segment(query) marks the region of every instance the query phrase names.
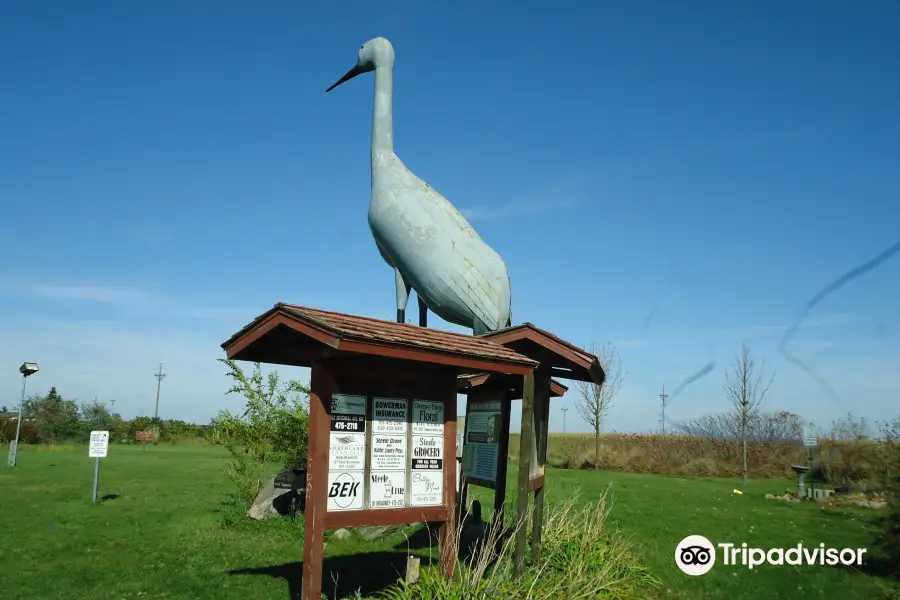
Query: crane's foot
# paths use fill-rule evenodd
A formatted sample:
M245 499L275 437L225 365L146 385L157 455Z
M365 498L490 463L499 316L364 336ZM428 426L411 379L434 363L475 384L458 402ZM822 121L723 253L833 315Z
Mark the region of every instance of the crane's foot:
M405 309L397 309L397 322L400 323L405 323Z

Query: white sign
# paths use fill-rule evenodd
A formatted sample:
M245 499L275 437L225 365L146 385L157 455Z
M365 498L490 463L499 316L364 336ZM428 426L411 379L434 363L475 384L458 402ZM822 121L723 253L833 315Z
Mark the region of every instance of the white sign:
M379 434L373 432L371 442L371 470L376 471L392 470L401 471L406 471L407 455L407 435L401 435Z
M444 411L443 402L435 401L413 400L412 433L417 434L443 435Z
M331 410L332 414L336 413L350 415L365 415L366 397L361 396L336 395L332 396Z
M331 471L328 475L327 511L361 510L363 506L363 472L341 472Z
M408 400L381 398L376 398L373 399L372 433L380 433L407 434L407 426L409 405Z
M362 396L349 396L335 395L332 399L331 424L331 432L359 433L365 433L366 398Z
M467 476L489 482L495 482L497 475L501 429L500 415L501 403L497 401L470 401L465 423L466 430L465 445L469 451L467 463Z
M413 471L411 475L410 502L410 506L437 506L443 504L443 475L442 471Z
M418 469L439 470L443 469L443 436L418 435L414 435L412 449L412 470Z
M403 508L405 504L405 485L406 475L405 471L388 471L382 472L372 471L369 477L369 509Z
M816 447L818 444L818 438L816 428L814 425L810 424L803 427L803 443L805 447Z
M103 458L107 457L108 449L109 435L109 431L91 431L89 445L89 458Z
M413 435L412 442L410 501L410 506L428 506L441 505L443 501L443 472L444 438L440 435Z
M331 411L327 511L359 510L363 508L365 481L364 477L366 440L366 396L333 395L331 402Z
M329 450L329 471L362 471L365 467L365 434L331 432Z

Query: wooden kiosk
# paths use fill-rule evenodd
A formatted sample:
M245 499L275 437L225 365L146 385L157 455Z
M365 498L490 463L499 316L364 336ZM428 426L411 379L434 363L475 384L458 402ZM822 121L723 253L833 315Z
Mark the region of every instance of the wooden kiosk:
M455 561L455 507L457 391L461 375L525 379L523 415L527 406L529 425L534 411L535 381L540 390L549 389L550 368L535 376L539 363L504 345L513 345L505 338L478 337L279 303L247 325L222 345L229 359L311 368L310 416L303 566L302 598L319 598L322 586L324 530L337 528L422 522L441 523L439 538L441 570L451 576ZM546 413L545 402L537 412Z
M523 571L527 531L528 495L534 492L534 504L531 541L533 562L537 563L540 555L545 489L549 413L551 397L561 397L567 389L552 377L603 384L605 374L596 356L528 322L480 336L530 358L538 363L538 368L522 377L491 373L459 378L459 392L468 396L464 445L472 445L473 416L479 412L479 405L499 405L499 448L485 454L499 454L494 478L464 477L460 502L465 508L467 483L495 489L495 520L502 519L505 502L511 405L512 400L522 398L522 412L518 470L516 519L519 525L516 532L515 565L519 572Z

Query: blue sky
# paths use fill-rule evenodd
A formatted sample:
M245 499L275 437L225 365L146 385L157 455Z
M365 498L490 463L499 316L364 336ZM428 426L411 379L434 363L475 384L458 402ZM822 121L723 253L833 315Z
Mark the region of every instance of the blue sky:
M4 3L0 10L0 204L0 364L0 404L17 404L22 360L37 360L43 370L28 381L33 391L56 385L65 396L109 401L125 415L152 414L157 363L164 362L161 415L205 422L220 408L237 408L240 399L226 396L219 343L277 300L390 319L395 312L393 277L374 247L367 223L372 77L361 77L326 95L324 90L355 63L357 48L370 37L386 36L395 46L395 148L406 164L451 200L507 262L513 279L513 322L530 321L578 344L616 342L628 374L605 428L614 431L656 430L660 388L671 389L711 361L717 368L672 399L668 413L673 421L727 408L721 385L743 340L776 376L766 408L793 410L824 424L848 411L875 420L900 413L900 255L848 284L813 308L789 347L828 381L837 399L778 353L778 339L819 289L900 239L900 89L896 2L763 2L497 3L354 2L309 8L295 2L85 3ZM554 405L551 427L561 429L565 398ZM570 411L568 429L584 429ZM432 326L457 329L432 317Z

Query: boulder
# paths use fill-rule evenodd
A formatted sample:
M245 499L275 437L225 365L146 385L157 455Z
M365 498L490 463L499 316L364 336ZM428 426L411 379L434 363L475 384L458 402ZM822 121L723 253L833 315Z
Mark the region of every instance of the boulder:
M273 505L275 499L292 491L285 489L277 489L274 485L274 476L265 483L247 512L248 517L257 520L262 520L267 518L280 516L279 512Z
M375 526L359 527L355 529L362 540L370 541L384 537L385 537L401 529L403 525L389 525L387 526Z

